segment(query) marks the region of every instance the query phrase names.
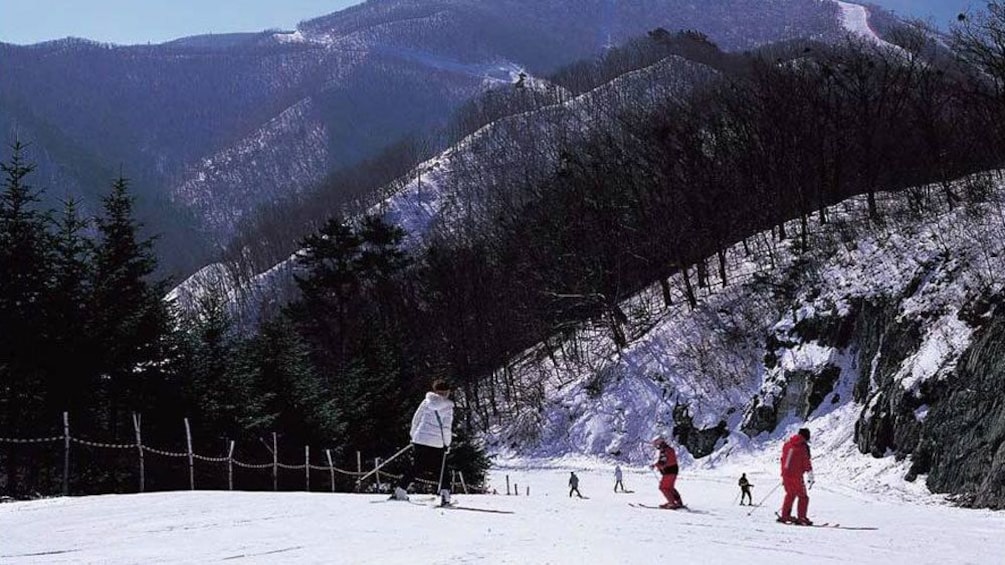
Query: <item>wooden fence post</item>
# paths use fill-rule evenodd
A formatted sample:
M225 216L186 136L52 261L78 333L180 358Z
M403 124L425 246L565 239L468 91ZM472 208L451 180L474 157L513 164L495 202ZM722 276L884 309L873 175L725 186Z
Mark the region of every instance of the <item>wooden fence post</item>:
M277 445L277 436L275 432L272 433L273 439L273 447L272 451L273 457L273 483L274 491L278 490L277 486L278 468Z
M380 488L381 482L379 470L380 466L380 459L378 456L375 460L375 473L377 492L380 492Z
M233 453L235 445L235 441L231 440L229 445L228 458L228 482L229 490L233 491Z
M463 490L465 494L469 494L468 488L465 481L463 476L463 472L459 471L458 472L458 473Z
M306 491L310 493L310 466L309 445L305 445L305 477Z
M192 444L192 439L189 421L187 417L184 420L186 435L188 452L189 466L190 490L194 490L194 460Z
M69 427L68 412L63 412L64 434L64 454L63 477L63 482L62 487L64 496L68 496L69 488L69 468L70 446L70 438Z
M141 437L141 415L134 412L132 415L139 458L139 473L140 477L139 486L139 492L141 493L145 492L145 474L144 455Z
M361 451L357 451L357 472L361 474L362 474Z
M335 491L335 473L330 451L330 449L325 450L329 466L331 482L331 492L334 493Z
M510 480L508 474L506 476L506 494L507 496L511 494L510 491Z

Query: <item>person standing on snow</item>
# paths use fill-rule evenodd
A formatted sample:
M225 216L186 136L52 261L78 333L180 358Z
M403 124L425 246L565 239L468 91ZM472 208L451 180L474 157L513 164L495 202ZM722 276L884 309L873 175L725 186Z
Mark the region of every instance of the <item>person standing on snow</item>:
M615 477L616 481L614 487L614 492L618 492L618 487L620 486L622 492L626 492L625 488L622 481L623 477L622 472L620 465L616 465L614 472Z
M578 488L579 479L574 472L571 472L569 482L570 490L569 497L573 497L572 496L574 492L579 498L584 498L579 491Z
M738 482L739 486L741 490L740 505L744 505L743 499L744 501L745 497L748 501L748 505L752 505L752 494L750 490L753 485L751 485L746 477L744 472Z
M814 482L809 444L810 436L810 431L803 427L783 445L781 461L781 472L785 495L778 521L803 525L812 525L812 521L808 519L807 514L809 499L807 495L807 484L811 489ZM798 498L797 511L797 517L793 518L791 514L793 503ZM806 474L806 483L804 483L803 474Z
M450 504L450 485L442 483L446 471L446 459L452 439L452 427L454 403L448 399L451 391L449 384L442 380L436 380L413 415L410 435L413 446L412 464L399 481L391 498L397 500L408 500L407 489L417 476L431 477L433 481L440 481L441 504L446 505Z
M669 509L677 509L684 506L680 495L675 487L678 471L678 465L675 450L661 436L653 439L651 444L659 451L658 460L651 466L662 474L659 489L667 499L666 503L660 505L660 508Z

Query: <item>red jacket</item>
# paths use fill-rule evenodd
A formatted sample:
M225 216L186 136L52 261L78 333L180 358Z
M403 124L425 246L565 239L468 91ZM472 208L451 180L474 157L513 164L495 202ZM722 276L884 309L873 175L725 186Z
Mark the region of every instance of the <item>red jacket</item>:
M663 475L672 474L676 475L678 472L678 464L675 450L669 444L664 444L659 449L659 457L654 465Z
M797 434L791 437L784 445L782 450L781 465L781 475L784 477L801 477L803 473L812 471L810 448L806 440L801 435Z

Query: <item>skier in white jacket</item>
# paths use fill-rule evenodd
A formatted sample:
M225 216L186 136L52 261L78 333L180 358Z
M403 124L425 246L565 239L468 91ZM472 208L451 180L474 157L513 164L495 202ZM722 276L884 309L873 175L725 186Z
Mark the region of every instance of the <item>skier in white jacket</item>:
M411 440L413 445L412 464L399 481L392 498L400 500L407 500L407 489L417 476L431 477L432 481L439 481L441 488L440 494L442 505L450 504L450 492L446 464L446 458L452 439L452 427L454 403L449 399L450 385L442 380L437 380L418 407L413 416L411 428Z

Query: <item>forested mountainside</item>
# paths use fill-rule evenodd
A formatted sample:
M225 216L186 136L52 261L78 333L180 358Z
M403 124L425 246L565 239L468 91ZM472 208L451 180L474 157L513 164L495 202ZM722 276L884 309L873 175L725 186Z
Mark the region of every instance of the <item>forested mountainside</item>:
M994 331L994 324L960 325L971 302L993 301L1000 288L984 272L979 258L999 251L965 245L994 237L963 226L962 217L995 218L997 192L986 176L955 184L954 179L998 166L1000 135L976 136L1001 109L986 53L972 46L984 39L977 22L957 34L961 59L944 58L924 35L902 34L896 47L873 40L836 45L795 41L748 55L724 54L701 35L652 31L644 41L653 50L669 45L673 56L610 81L658 75L665 64L700 71L688 89L641 89L651 97L619 106L603 88L563 101L590 79L525 83L544 104L507 115L490 96L474 107L499 117L411 174L375 213L406 231L399 237L415 263L407 271L422 353L432 367L448 359L454 375L464 381L469 423L496 438L496 449L543 454L579 452L637 458L618 444L644 437L654 426L639 415L661 410L658 426L676 435L699 458L722 448L722 438L782 433L788 423L835 413L859 422L851 436L860 450L875 455L915 456L909 478L931 471L930 486L937 491L960 493L979 504L1000 505L991 482L983 485L997 441L949 464L945 430L924 416L946 396L928 396L917 383L973 378L955 371L972 331ZM808 311L841 319L805 322L810 338L785 333L812 315L795 299L826 293L810 284L829 266L812 264L815 252L833 258L833 240L819 239L815 225L851 247L874 237L915 238L909 215L927 218L951 214L964 235L940 246L974 257L958 283L921 314L896 301L916 293L913 266L938 260L925 246L885 283L867 265L828 275L862 290L836 294ZM319 273L367 249L369 239L337 219L305 242L305 251L285 268L299 263L302 273ZM720 320L733 309L745 309L742 296L731 295L729 306L711 306L702 289L731 283L745 261L769 262L768 273L736 292L749 294L755 312L734 323ZM683 328L711 323L714 330L676 337L675 348L649 348L646 333L666 315ZM594 402L614 380L636 389L614 400L614 421L597 414ZM996 353L977 340L965 363L996 367ZM870 229L851 229L845 213L830 206L855 196L856 218ZM313 287L299 287L318 309L331 308ZM752 258L759 238L767 248L759 259L730 260L735 252ZM759 284L782 297L773 303L755 292ZM908 330L914 315L929 321L922 330ZM894 304L878 319L873 308L887 299ZM581 335L602 334L609 351ZM594 77L617 75L588 67L582 73ZM878 189L896 189L888 207ZM696 321L681 321L674 312L695 312ZM569 435L569 423L581 420L584 431ZM896 337L902 330L914 335L909 344ZM889 337L894 345L886 352L877 342ZM632 357L634 348L643 348L646 361ZM325 240L345 242L334 248L318 245ZM973 98L971 87L992 88ZM987 436L965 436L983 446Z
M295 32L201 36L158 45L116 46L71 39L28 46L0 45L0 126L8 139L16 135L33 145L27 150L39 167L38 183L47 187L51 200L67 195L83 196L85 208L97 210L96 196L119 171L134 180L143 219L164 239L158 250L175 273L197 267L231 238L238 223L258 208L306 191L324 180L329 172L356 164L410 134L424 135L446 121L451 111L492 84L512 82L522 68L533 74L550 71L656 27L700 29L729 49L743 49L791 37L838 37L835 5L815 0L730 0L699 9L694 3L670 0L637 3L560 1L536 2L426 2L378 0L304 23Z

